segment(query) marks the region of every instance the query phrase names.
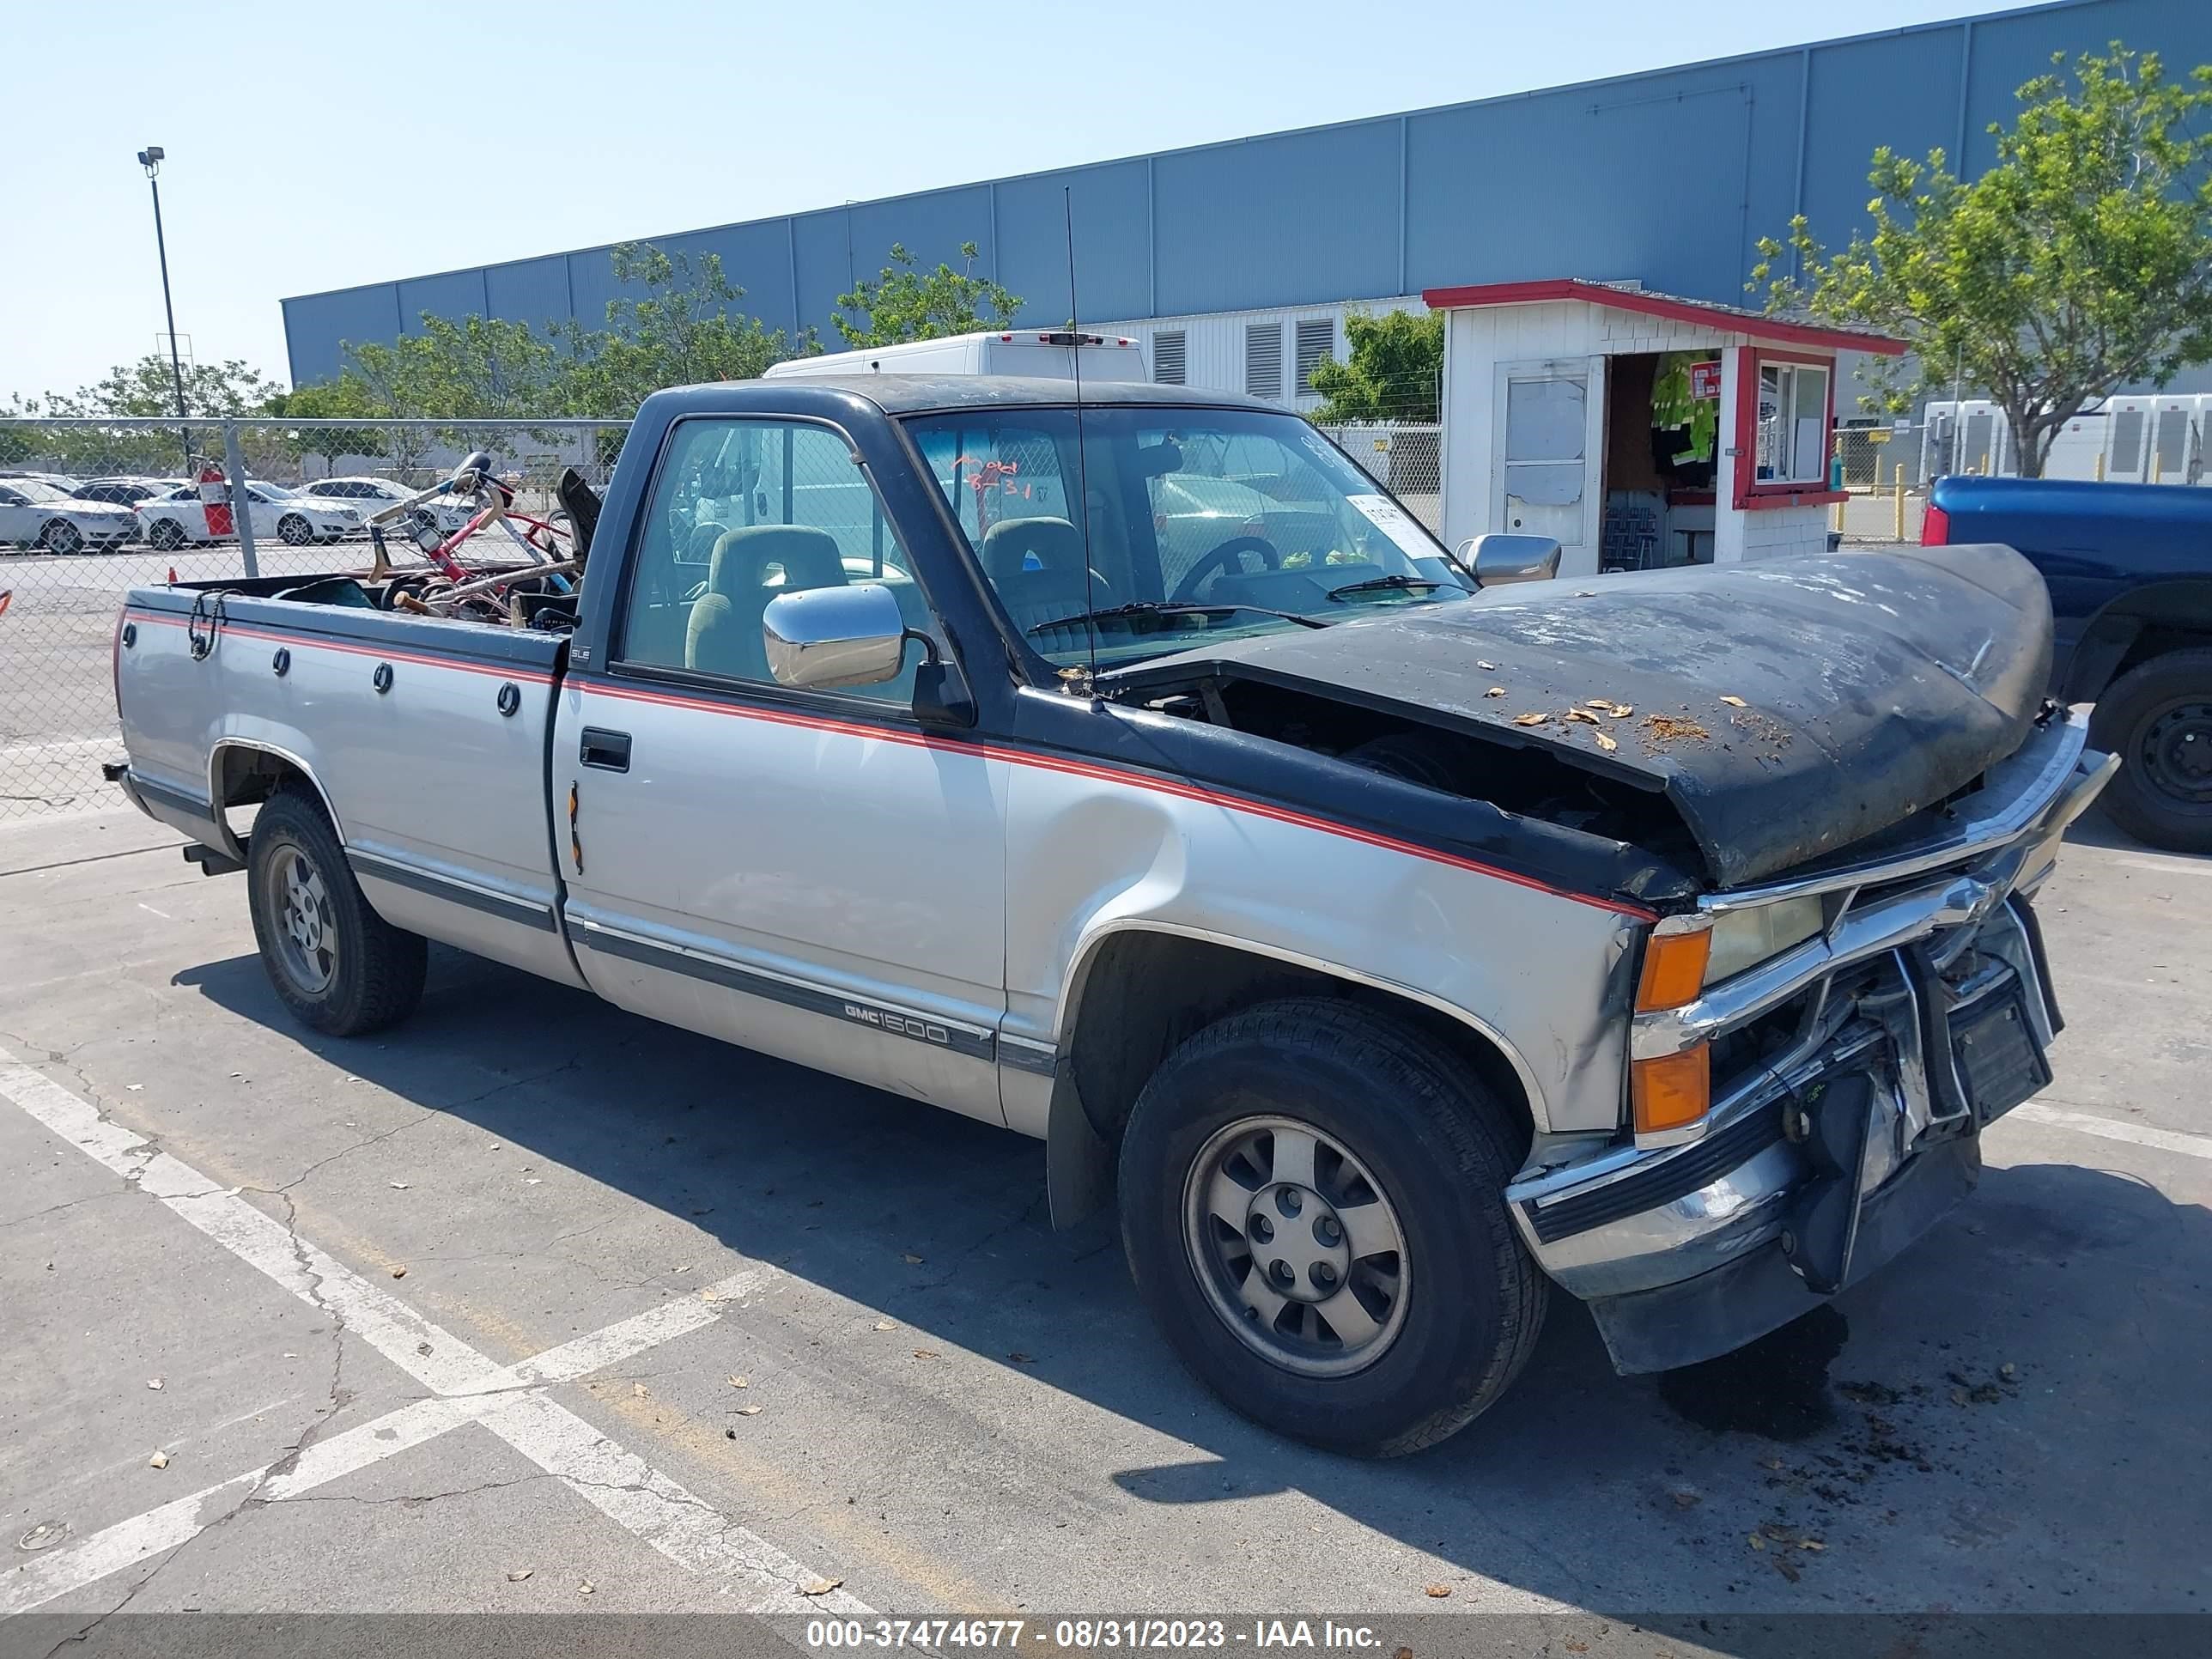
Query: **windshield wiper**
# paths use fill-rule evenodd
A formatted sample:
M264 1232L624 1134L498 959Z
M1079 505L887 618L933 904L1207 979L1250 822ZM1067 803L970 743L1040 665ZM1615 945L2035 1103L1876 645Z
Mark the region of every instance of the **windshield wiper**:
M1242 611L1279 618L1313 629L1329 626L1326 621L1297 613L1233 603L1201 603L1140 600L1132 601L1042 622L1025 629L1026 635L1034 635L1049 629L1121 617L1185 613L1215 615Z
M1413 590L1432 591L1444 586L1442 582L1412 577L1400 573L1348 584L1328 590L1327 599L1340 601L1346 596L1363 592L1391 590Z

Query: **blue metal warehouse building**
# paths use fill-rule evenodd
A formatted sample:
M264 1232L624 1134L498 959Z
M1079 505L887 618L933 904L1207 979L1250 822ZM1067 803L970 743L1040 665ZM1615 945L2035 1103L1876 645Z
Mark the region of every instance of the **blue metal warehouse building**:
M1322 308L1339 317L1346 302L1401 301L1437 286L1568 276L1632 282L1671 294L1740 302L1754 242L1803 210L1823 237L1838 241L1863 215L1869 156L1878 143L1915 155L1939 145L1977 171L1992 158L1988 124L2010 118L2016 87L2048 67L2051 53L2098 49L2113 40L2160 52L2178 71L2212 59L2212 0L2064 0L2050 4L1596 82L651 238L665 248L718 252L752 310L772 325L816 326L831 343L834 296L877 269L895 241L931 264L975 240L985 271L1030 301L1028 321L1059 320L1067 290L1061 188L1072 189L1085 320L1112 320L1156 336L1159 319ZM286 299L289 368L295 385L335 374L346 343L394 339L423 313L599 324L615 289L607 248L596 247Z

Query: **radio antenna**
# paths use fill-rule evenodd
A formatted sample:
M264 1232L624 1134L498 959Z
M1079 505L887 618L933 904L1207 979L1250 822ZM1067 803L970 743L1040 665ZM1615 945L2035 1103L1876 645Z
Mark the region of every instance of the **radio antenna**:
M1097 622L1091 614L1095 608L1087 473L1087 441L1085 426L1080 362L1082 342L1077 289L1075 250L1073 231L1072 187L1063 185L1063 205L1067 257L1070 304L1068 331L1074 393L1078 461L1079 509L1085 580L1085 622L1088 660L1084 688L1085 695L1096 697L1097 651Z

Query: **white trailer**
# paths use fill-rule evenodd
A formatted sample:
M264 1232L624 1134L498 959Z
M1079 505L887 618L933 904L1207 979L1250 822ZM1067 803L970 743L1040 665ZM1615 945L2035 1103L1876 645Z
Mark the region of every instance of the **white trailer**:
M787 379L874 373L929 375L992 374L1073 380L1079 362L1083 380L1102 381L1144 381L1149 379L1143 345L1128 337L1031 329L985 331L788 360L768 368L764 378Z

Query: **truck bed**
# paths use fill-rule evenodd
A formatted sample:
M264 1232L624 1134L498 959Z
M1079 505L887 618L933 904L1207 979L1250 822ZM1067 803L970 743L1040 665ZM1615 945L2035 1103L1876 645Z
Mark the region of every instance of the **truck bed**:
M132 589L118 624L115 684L129 764L122 781L150 813L232 859L244 856L237 826L219 803L258 799L284 763L314 779L369 902L394 925L570 983L581 983L555 920L559 889L549 809L549 746L567 639L556 634L276 597L311 586L318 578L289 577Z

